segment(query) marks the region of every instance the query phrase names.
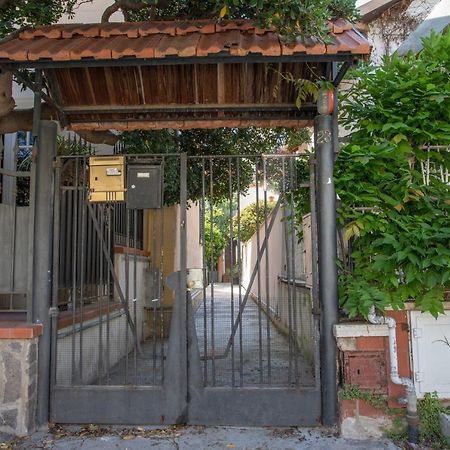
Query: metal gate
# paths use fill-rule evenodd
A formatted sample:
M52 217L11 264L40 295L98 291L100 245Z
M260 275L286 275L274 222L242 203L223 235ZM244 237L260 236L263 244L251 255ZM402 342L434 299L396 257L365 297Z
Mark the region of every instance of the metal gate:
M266 425L316 425L321 420L319 366L319 323L316 268L314 194L314 169L308 157L293 155L188 156L183 155L125 155L126 167L146 165L159 168L160 177L157 195L161 200L161 209L128 209L129 202L89 203L89 157L60 157L57 166L57 191L55 195L51 420L58 423Z

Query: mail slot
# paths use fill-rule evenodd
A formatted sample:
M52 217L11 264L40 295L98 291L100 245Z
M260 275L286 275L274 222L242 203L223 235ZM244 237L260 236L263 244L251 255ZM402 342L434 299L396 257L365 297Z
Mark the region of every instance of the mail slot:
M162 197L161 193L162 187L162 173L161 166L157 165L129 165L127 171L127 189L126 200L127 208L132 209L159 209L162 205Z
M124 156L99 156L89 158L89 164L90 168L89 173L90 188L89 201L94 202L119 201L124 201L125 182L124 165Z

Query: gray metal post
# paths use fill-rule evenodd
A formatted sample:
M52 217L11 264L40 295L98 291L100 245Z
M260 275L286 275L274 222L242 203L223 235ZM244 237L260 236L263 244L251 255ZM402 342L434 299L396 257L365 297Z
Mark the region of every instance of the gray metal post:
M318 164L317 184L318 190L318 253L319 277L319 296L321 307L321 373L322 395L322 419L324 425L329 426L336 424L337 418L336 349L336 344L333 334L333 325L337 323L338 315L337 267L336 210L336 197L333 179L334 156L333 117L329 115L323 115L315 117L315 147Z
M36 422L38 427L47 426L49 415L50 361L51 341L51 322L49 312L52 295L52 271L53 223L54 173L53 166L56 150L57 123L50 121L40 121L39 127L36 160L36 178L34 234L35 238L33 246L33 269L32 273L33 279L33 322L43 324L43 335L39 338L38 355L38 385Z

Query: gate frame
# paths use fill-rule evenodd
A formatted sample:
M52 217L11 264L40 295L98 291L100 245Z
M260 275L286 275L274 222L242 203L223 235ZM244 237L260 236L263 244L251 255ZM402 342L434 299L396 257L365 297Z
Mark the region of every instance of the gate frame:
M319 294L322 311L322 324L320 332L321 344L322 414L322 424L329 426L335 425L337 421L337 385L336 380L337 366L336 355L337 349L333 334L333 325L337 323L338 312L337 267L335 258L336 250L334 245L337 229L335 203L336 195L332 178L335 153L338 149L337 126L337 103L335 102L333 114L324 116L318 116L315 121L315 128L320 127L320 131L332 136L328 142L319 142L316 135L315 145L318 151L318 176L317 183L319 195L317 212L318 220L318 238L324 242L319 245L318 257L319 269ZM53 232L53 226L48 221L48 212L53 210L52 197L35 201L35 251L33 253L33 279L38 280L33 283L33 292L32 305L34 322L44 324L43 334L39 341L39 368L37 418L37 426L44 426L49 420L50 377L51 321L52 309L50 305L51 295L47 296L52 284L53 271L51 265L40 263L46 256L46 251L52 248L51 236ZM34 124L35 130L41 127L40 119L41 115L42 79L41 69L37 63L36 72L36 83L30 85L35 94ZM350 65L347 58L338 73L336 61L328 64L335 69L330 70L329 78L337 86ZM51 167L40 168L38 155L35 183L49 186L53 183L51 171L49 180L47 176ZM44 131L42 138L37 140L41 155L48 151L46 141L51 142L56 139L56 127L46 136ZM46 231L42 234L38 233L38 223L42 223ZM332 79L331 72L337 73L336 77ZM54 157L49 153L48 158L53 161ZM40 245L36 245L38 239Z
M338 311L337 289L335 192L332 177L334 161L333 116L317 116L315 123L315 143L317 154L317 186L318 190L317 215L318 231L319 295L322 314L321 319L322 324L320 334L322 424L327 425L336 424L337 414L336 358L336 343L333 336L333 325L337 323ZM47 423L49 415L50 383L51 367L50 351L52 346L52 331L55 327L54 306L43 300L50 297L54 276L50 255L53 247L53 198L45 194L40 196L38 190L36 194L35 209L35 236L40 236L35 241L35 250L33 254L33 301L34 321L44 325L44 332L39 342L39 368L37 420L40 425ZM56 147L56 123L40 121L38 144L41 156L37 158L36 177L36 184L44 193L55 189L53 169ZM188 389L184 381L189 377L190 383L189 387L195 392L197 375L190 370L187 374L187 352L180 352L185 355L183 364L179 364L179 377L176 383L184 393L179 397L169 389L167 397L161 394L160 401L167 401L165 417L169 422L178 423L184 421L185 414L178 415L176 405L180 398L186 398ZM181 183L184 188L180 193L181 214L180 237L181 248L180 261L181 267L179 283L179 296L187 286L181 282L186 279L186 234L186 155L181 155ZM108 403L117 407L128 403L123 395L123 389L111 388L104 391L110 395L116 392L116 400L109 398ZM67 405L68 399L71 395L70 388L56 388L54 401ZM227 400L227 395L219 390L212 402L225 404L229 401L230 407L229 413L235 412L235 398ZM181 325L184 323L188 313L184 308L179 308L178 314L173 319ZM140 418L139 397L139 390L135 390L132 409ZM298 414L298 405L294 404L286 409L292 397L288 395L284 398L284 410L288 409ZM82 408L78 414L72 409L72 420L78 416L81 422L86 420L86 409ZM186 330L181 326L178 345L183 345L186 341ZM91 389L87 387L81 390L85 395L86 404L91 404ZM192 423L207 424L210 417L200 416L196 419L192 419ZM248 403L244 396L239 396L242 400L241 406L243 410ZM248 391L249 396L261 394L261 390ZM141 419L134 421L130 413L130 423L142 423ZM190 345L190 357L196 357ZM100 407L102 415L106 414L104 409ZM327 136L325 141L318 136ZM181 304L181 297L175 304ZM146 390L156 390L149 386ZM261 420L267 424L263 416ZM218 423L213 420L208 423ZM232 423L238 425L239 421ZM197 410L202 410L200 405ZM113 418L108 422L114 422Z

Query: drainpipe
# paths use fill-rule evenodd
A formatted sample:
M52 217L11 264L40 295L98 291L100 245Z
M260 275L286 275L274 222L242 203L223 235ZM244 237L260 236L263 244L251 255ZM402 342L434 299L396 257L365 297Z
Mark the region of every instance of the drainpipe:
M368 319L371 324L385 324L388 326L389 336L390 362L391 371L390 372L390 378L393 384L404 385L406 392L407 418L408 430L408 442L413 445L417 445L419 442L419 432L418 430L419 420L417 412L417 397L415 387L413 382L410 378L400 377L398 370L397 339L396 336L396 321L391 317L377 315L374 304L369 310Z

